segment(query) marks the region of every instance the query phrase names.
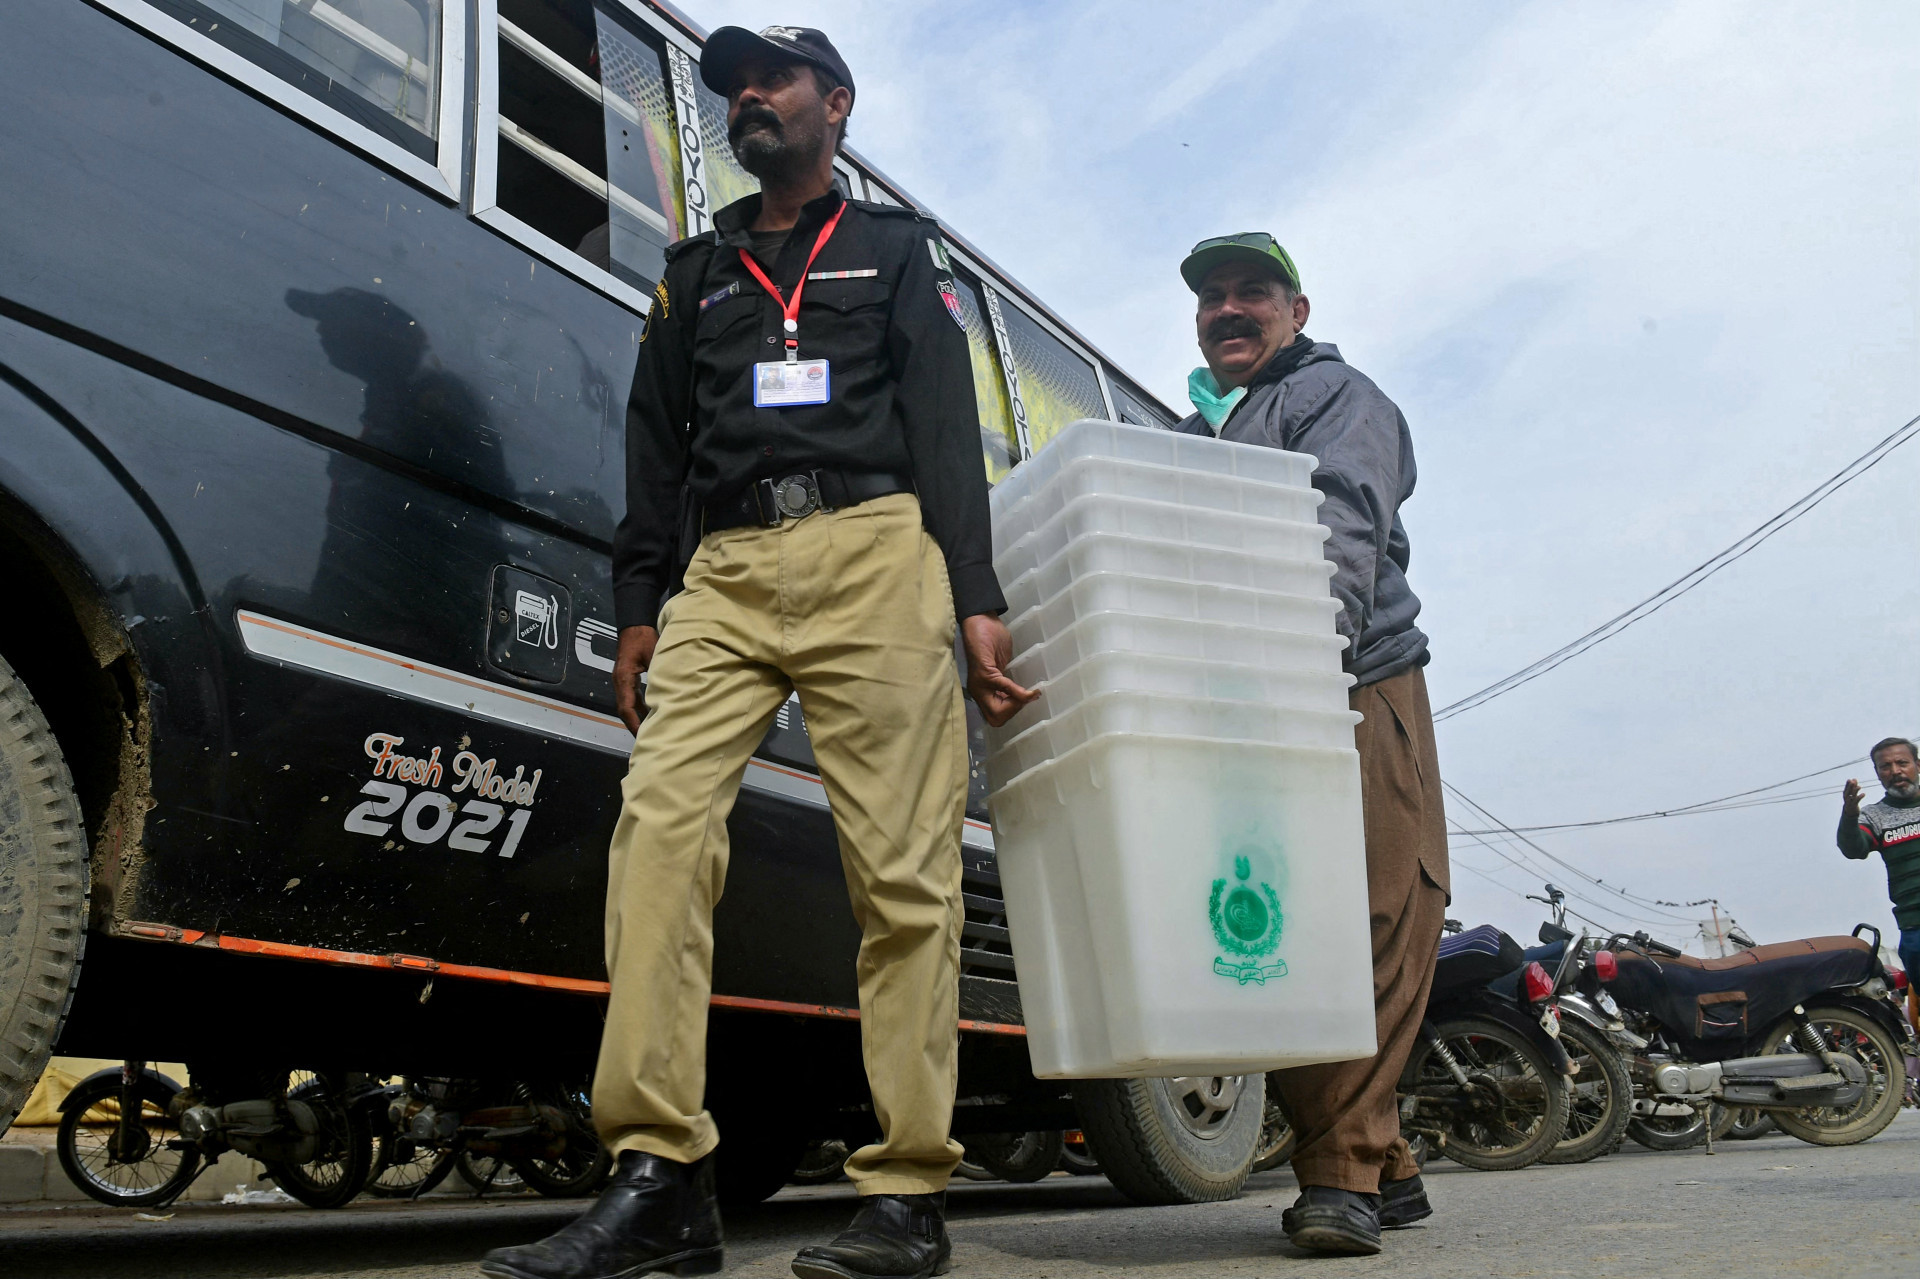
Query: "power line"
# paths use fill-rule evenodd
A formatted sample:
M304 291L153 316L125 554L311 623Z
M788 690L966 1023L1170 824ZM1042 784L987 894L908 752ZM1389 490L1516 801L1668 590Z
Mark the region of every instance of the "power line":
M1631 933L1631 928L1622 927L1619 919L1604 922L1563 903L1562 908L1568 914L1600 930L1602 935L1610 936L1617 933ZM1534 900L1531 896L1496 878L1488 872L1465 861L1455 860L1453 864L1472 873L1498 888L1522 900ZM1627 917L1636 923L1646 924L1665 939L1682 936L1669 925L1656 921ZM1568 894L1605 914L1606 908L1597 906L1589 900L1576 894ZM1501 850L1477 840L1484 847L1505 858Z
M1644 909L1651 909L1674 922L1692 924L1691 920L1668 914L1655 899L1644 898L1608 884L1570 862L1551 853L1509 826L1454 785L1443 780L1443 787L1504 834L1503 838L1516 839L1535 852L1591 885ZM1600 909L1614 909L1585 897L1579 898ZM1628 915L1637 922L1650 923L1659 922ZM1502 850L1494 849L1505 856Z
M1534 680L1619 633L1686 594L1811 511L1831 495L1880 463L1886 456L1920 432L1920 415L1911 419L1826 480L1726 548L1651 595L1568 644L1516 672L1438 710L1433 717L1436 723L1477 707Z
M1565 890L1569 896L1599 911L1619 914L1621 918L1658 928L1669 928L1671 923L1691 923L1679 916L1669 916L1667 920L1653 919L1626 914L1615 907L1595 900L1576 890ZM1475 836L1474 841L1528 876L1532 880L1543 882L1553 877L1553 873L1531 864L1500 847ZM1458 825L1449 818L1451 824Z
M1461 833L1489 834L1535 832L1589 828L1706 813L1731 811L1780 803L1794 802L1831 795L1830 787L1822 787L1781 795L1766 794L1789 785L1858 765L1862 760L1855 758L1826 768L1753 789L1677 807L1603 819L1512 827L1499 827L1487 830Z

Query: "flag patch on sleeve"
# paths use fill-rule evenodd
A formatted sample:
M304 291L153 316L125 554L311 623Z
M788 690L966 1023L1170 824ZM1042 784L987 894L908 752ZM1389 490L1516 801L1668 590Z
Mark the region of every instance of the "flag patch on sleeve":
M943 278L936 283L947 311L964 333L966 327L965 314L955 286L951 280Z

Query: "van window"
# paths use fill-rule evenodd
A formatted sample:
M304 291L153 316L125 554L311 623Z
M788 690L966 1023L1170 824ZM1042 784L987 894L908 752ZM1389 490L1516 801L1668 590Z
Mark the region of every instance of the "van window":
M499 0L497 7L497 163L491 203L541 235L644 294L662 274L665 246L682 236L681 176L671 89L661 46L635 22L612 6L586 0ZM476 204L490 194L476 191Z
M1109 366L1106 371L1108 383L1118 420L1140 426L1172 428L1178 420L1126 378Z
M696 89L703 152L708 168L709 209L716 211L760 189L759 181L738 164L727 138L728 103L725 97L715 94L698 81L696 68Z
M438 117L442 0L150 0L155 8L424 160L433 162L441 124Z
M985 467L990 485L1000 481L1020 457L1015 421L1006 383L995 349L991 325L986 316L978 285L957 270L952 275L961 306L970 353Z
M1006 297L1001 308L1024 407L1031 449L1036 452L1064 427L1081 418L1105 419L1108 415L1095 367L1034 320L1023 308Z

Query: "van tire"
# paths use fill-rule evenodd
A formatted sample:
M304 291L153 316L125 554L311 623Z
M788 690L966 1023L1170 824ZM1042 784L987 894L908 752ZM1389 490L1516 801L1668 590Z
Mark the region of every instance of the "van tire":
M84 951L88 874L87 840L81 810L67 764L45 716L10 665L0 657L0 1134L5 1132L24 1105L46 1065L72 1002Z
M1239 1078L1239 1091L1230 1108L1204 1134L1197 1130L1191 1104L1186 1106L1187 1120L1178 1112L1186 1086L1180 1081L1157 1079L1104 1079L1077 1081L1072 1092L1088 1147L1113 1185L1134 1202L1145 1205L1188 1204L1226 1200L1237 1196L1249 1175L1263 1127L1266 1076L1257 1073Z

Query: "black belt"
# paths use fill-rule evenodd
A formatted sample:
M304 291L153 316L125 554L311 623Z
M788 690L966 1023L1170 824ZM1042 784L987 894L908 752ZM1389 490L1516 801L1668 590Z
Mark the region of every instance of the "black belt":
M760 479L730 497L707 502L702 509L702 530L708 533L749 526L776 528L788 519L798 519L817 511L832 511L890 495L915 491L910 477L885 473L856 473L818 468L792 474L780 479Z

